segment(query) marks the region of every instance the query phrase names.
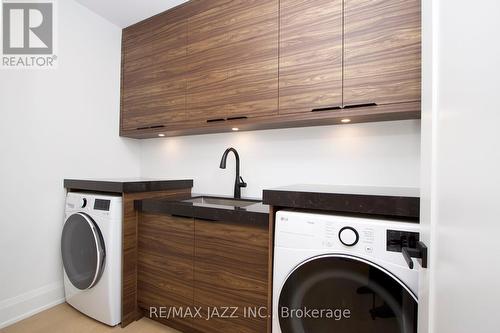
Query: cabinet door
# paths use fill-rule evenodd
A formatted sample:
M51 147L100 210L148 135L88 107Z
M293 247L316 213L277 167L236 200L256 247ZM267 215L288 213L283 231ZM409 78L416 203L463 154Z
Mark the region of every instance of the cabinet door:
M420 0L345 0L344 10L345 30L344 45L345 49L344 58L344 105L354 104L372 103L383 104L396 103L420 100L421 90L421 28Z
M230 20L229 1L213 0L209 8L193 16L188 19L188 39L187 58L188 66L186 103L187 101L187 113L189 120L203 122L215 119L225 119L227 115L227 107L229 102L228 65L226 61L228 52L227 44L229 36L227 28Z
M138 303L140 307L147 309L151 307L184 307L193 305L194 257L194 220L190 218L175 217L166 215L146 214L141 214L139 221L138 240L138 265L137 269L138 275L137 287L138 291Z
M153 84L154 74L151 70L153 53L151 37L151 25L147 23L142 23L123 30L122 45L122 83L121 130L135 130L141 127L147 126L147 117L149 113L153 111L153 102L151 99L151 94L153 90Z
M156 24L153 28L152 37L152 50L153 48L152 70L154 74L152 99L153 105L153 112L149 115L149 119L152 125L167 125L172 122L183 121L186 119L186 105L185 101L186 87L186 79L187 31L187 19L177 19L175 10L163 15L158 16L154 18Z
M209 320L199 320L196 326L201 327L203 332L224 333L240 332L245 333L261 333L266 331L267 318L244 318L244 307L265 308L267 304L268 254L268 236L269 232L267 228L236 223L206 221L195 219L195 289L194 296L195 306L203 307L206 317L208 308L238 307L237 314L240 318L213 318Z
M176 10L158 16L123 31L123 50L122 125L123 130L132 130L160 126L166 126L173 122L186 120L185 103L186 85L187 19L176 19Z
M277 114L278 110L278 54L279 4L278 0L248 0L244 1L233 1L231 7L231 21L229 27L229 37L227 59L226 63L230 65L229 76L230 102L228 108L228 117L249 117L263 115Z
M280 114L303 112L309 112L314 109L341 106L342 100L342 0L280 0L280 19L281 23L280 42L279 98L279 110Z
M190 72L188 82L187 102L190 119L203 121L236 117L250 117L260 115L277 113L278 73L278 1L260 0L238 1L218 1L209 9L190 18L188 31L188 57Z

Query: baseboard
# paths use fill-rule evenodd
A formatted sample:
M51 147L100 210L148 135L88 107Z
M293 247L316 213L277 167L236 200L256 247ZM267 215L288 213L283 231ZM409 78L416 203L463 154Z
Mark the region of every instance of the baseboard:
M64 286L62 281L60 281L5 300L0 301L0 329L13 324L19 321L29 317L37 313L62 303L65 301L64 294Z

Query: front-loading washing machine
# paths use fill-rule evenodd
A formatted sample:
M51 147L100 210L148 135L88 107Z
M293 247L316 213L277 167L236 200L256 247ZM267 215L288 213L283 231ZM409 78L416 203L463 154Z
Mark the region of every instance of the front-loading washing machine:
M279 211L276 215L273 280L273 333L417 333L418 285L419 264L412 270L402 254L402 248L414 248L419 239L419 224L413 223L344 216L312 214L292 211Z
M122 220L123 214L122 197L118 195L104 195L88 193L75 193L71 192L67 194L65 217L61 240L61 250L64 274L64 281L66 302L84 314L110 326L115 326L121 322L121 275L122 263L121 259L122 245Z

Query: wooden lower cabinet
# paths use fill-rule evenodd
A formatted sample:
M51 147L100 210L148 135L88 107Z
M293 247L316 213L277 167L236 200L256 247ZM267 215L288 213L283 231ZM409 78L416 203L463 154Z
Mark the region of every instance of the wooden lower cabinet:
M139 227L138 254L138 304L146 316L150 316L150 307L201 308L201 318L175 318L165 319L150 317L185 332L222 333L263 333L267 331L269 235L267 226L256 226L239 222L221 222L152 214L141 214Z
M264 309L267 305L268 289L268 229L247 224L197 220L195 222L195 250L194 301L195 305L206 309L210 308L214 309L237 308L235 315L239 318L222 319L216 317L200 323L203 327L202 332L226 333L234 332L249 333L265 333L267 328L267 318L251 318L251 316L245 316L245 310Z
M138 231L138 279L137 283L138 295L137 300L139 307L143 309L147 316L151 307L156 308L159 313L159 308L184 308L193 306L194 258L194 219L166 215L146 214L141 214ZM172 318L171 323L182 322L182 318Z

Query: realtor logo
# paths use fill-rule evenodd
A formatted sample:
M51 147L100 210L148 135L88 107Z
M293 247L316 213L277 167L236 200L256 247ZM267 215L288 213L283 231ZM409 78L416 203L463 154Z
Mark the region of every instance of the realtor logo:
M24 2L4 0L2 4L2 36L3 40L2 44L3 48L2 68L47 68L54 67L54 63L57 58L54 54L54 2L49 0L43 1L31 0L31 2Z

